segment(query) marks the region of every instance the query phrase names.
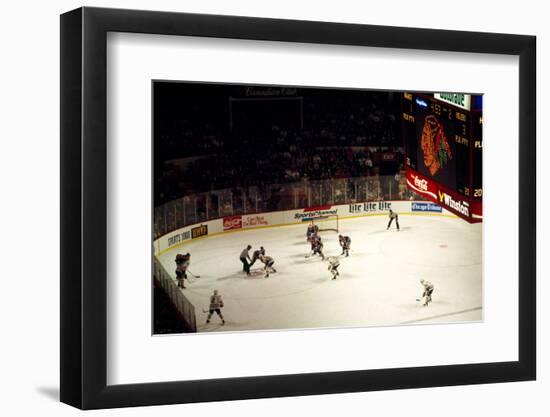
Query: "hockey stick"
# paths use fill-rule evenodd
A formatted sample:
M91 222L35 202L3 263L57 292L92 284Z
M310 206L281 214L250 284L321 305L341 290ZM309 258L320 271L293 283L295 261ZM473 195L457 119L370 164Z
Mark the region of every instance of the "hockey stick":
M193 274L188 268L187 272L195 278L200 278L200 275L197 275Z

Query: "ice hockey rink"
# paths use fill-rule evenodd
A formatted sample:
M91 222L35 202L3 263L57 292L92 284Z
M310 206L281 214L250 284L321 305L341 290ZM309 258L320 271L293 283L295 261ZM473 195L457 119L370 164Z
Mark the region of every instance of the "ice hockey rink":
M175 253L191 253L190 271L201 278L194 278L190 275L184 293L196 307L197 332L320 328L467 322L483 320L482 303L482 223L472 224L452 216L422 215L400 215L400 232L394 227L386 231L388 216L371 216L339 220L340 234L351 236L352 243L349 257L342 257L337 233L333 231L322 232L325 256L340 256L339 278L334 281L328 269L328 263L317 256L305 257L310 251L310 245L305 241L306 224L266 228L225 233L194 240L161 254L159 258L164 267L175 277ZM258 260L252 267L250 277L243 274L239 254L249 243L253 248L249 253L263 245L267 255L274 258L276 272L264 279L263 264ZM226 322L223 326L216 314L206 325L209 297L216 288L222 296L225 304L223 311ZM433 301L426 308L416 301L422 294L421 278L434 283Z

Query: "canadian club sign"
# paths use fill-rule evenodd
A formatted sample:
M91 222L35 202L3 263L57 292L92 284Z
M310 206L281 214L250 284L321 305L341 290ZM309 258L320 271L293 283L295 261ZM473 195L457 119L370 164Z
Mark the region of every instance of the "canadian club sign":
M469 198L465 197L453 190L425 177L421 174L407 166L406 173L407 186L415 192L427 198L433 202L462 218L471 223L482 222L482 205L481 201L473 200Z

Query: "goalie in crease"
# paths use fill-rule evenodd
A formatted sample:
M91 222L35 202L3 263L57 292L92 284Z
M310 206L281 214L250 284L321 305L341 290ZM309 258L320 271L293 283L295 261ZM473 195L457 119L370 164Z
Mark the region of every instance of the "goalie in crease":
M306 240L311 243L311 239L318 234L319 230L319 228L315 223L314 225L313 219L310 224L308 226L306 233Z

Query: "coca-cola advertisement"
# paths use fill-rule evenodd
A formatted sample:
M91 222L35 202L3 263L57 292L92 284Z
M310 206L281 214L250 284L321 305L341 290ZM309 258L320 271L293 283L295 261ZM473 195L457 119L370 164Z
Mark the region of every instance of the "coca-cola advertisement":
M471 223L480 222L482 219L481 204L472 204L471 199L466 198L460 194L429 179L408 167L406 171L407 179L407 186L415 192L425 197L444 208L452 212L458 216Z
M242 218L241 214L236 216L232 216L224 217L223 222L223 230L226 231L230 230L241 229L242 227Z

